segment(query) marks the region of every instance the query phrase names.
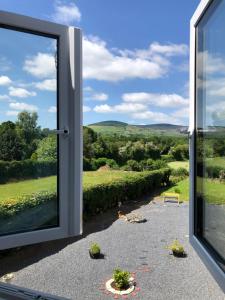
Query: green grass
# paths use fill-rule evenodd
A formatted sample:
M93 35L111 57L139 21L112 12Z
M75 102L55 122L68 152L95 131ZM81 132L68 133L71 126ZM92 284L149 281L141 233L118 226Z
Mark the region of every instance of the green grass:
M217 180L208 179L204 179L203 184L203 186L205 189L206 200L210 203L215 204L225 204L225 184L220 182ZM180 199L184 201L189 201L189 178L188 178L179 182L172 187L171 187L161 194L162 195L166 192L173 193L175 192L175 189L179 189L181 193L180 194Z
M169 162L168 165L173 169L184 168L189 171L189 161L172 161L174 162Z
M207 160L207 164L210 166L218 166L224 168L225 168L225 157L216 157L214 158L208 158Z
M121 178L131 177L140 172L136 172L116 171L106 171L108 172L102 171L91 171L87 172L84 172L83 181L83 186L84 188L88 188L95 185L103 183L107 183L114 182L112 181L123 179Z
M54 192L56 189L56 176L52 176L43 178L38 179L26 180L23 181L4 184L0 184L0 201L3 200L11 198L15 198L19 196L32 194L33 193L44 191Z
M189 178L187 178L179 182L172 187L171 187L168 189L163 193L160 195L162 195L166 192L173 193L175 193L175 189L179 189L181 193L180 194L180 199L184 201L188 201L189 199Z
M38 179L27 180L16 182L4 184L0 184L0 201L11 198L15 198L19 196L32 194L37 192L46 191L52 192L56 191L56 176L49 176L51 177L46 177ZM135 172L113 171L101 172L100 170L95 172L84 172L83 183L84 188L87 187L87 188L98 184L110 182L121 179L122 178L134 176Z

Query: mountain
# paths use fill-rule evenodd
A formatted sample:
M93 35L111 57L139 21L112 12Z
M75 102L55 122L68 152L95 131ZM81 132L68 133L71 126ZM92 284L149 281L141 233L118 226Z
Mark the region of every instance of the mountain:
M108 121L99 122L88 125L88 127L92 128L96 132L109 135L110 134L116 134L128 136L131 135L145 135L143 136L159 134L168 135L183 135L187 133L188 126L170 124L164 123L155 124L141 125L133 125L122 122L110 120Z
M124 127L128 125L129 124L122 122L118 121L114 121L110 120L109 121L105 121L99 122L92 124L88 125L89 127L94 126L109 126Z

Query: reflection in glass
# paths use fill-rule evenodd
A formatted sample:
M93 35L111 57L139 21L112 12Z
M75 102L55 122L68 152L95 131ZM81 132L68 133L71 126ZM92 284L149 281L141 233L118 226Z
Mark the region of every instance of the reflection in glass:
M57 182L58 158L58 141L53 129L57 129L57 95L56 86L57 74L56 63L57 43L56 39L4 28L0 28L0 235L31 231L58 226L58 186Z
M199 24L197 28L197 79L196 98L197 96L196 117L197 136L196 145L196 162L197 182L196 186L198 199L197 205L201 224L198 227L198 232L203 238L215 251L220 260L224 266L225 252L225 39L223 38L225 34L225 1L217 1L217 6L211 7Z

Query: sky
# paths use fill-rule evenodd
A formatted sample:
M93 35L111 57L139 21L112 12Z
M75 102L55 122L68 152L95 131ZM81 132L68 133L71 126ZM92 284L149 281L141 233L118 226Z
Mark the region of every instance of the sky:
M84 125L106 120L116 120L134 124L170 123L188 125L189 96L188 92L189 34L189 22L200 0L156 0L141 0L137 1L123 0L80 0L72 1L44 0L35 1L25 0L1 0L0 9L54 22L81 28L83 33L83 117ZM0 28L0 122L8 120L15 121L18 113L24 109L31 112L36 111L39 117L39 124L43 127L56 128L56 84L55 55L56 43L54 39L8 30Z

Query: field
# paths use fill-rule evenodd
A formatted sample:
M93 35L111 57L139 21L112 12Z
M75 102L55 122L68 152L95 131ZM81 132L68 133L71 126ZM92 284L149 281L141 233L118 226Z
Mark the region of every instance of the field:
M169 162L168 165L173 169L184 168L189 171L189 161L172 161L174 162Z

